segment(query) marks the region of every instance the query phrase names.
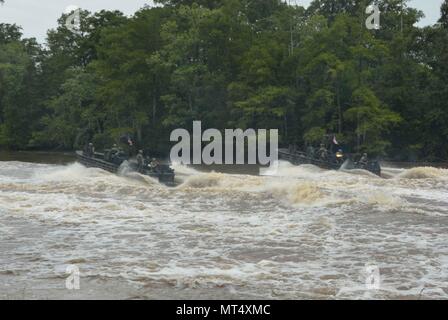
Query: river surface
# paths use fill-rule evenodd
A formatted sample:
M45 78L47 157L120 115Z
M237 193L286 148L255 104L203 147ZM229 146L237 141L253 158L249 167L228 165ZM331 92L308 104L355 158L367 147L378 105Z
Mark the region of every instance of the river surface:
M98 169L88 169L78 164L70 156L2 155L0 165L0 299L330 299L448 299L448 170L432 168L384 169L386 179L374 176L364 171L347 172L325 171L313 166L295 167L282 161L277 171L266 172L263 176L201 172L191 168L176 166L178 187L168 188L138 174L113 175ZM67 266L79 269L80 290L67 290Z

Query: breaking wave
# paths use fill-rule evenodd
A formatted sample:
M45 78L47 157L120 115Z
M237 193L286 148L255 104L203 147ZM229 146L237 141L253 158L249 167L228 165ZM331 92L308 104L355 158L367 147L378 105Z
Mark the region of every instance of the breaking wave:
M304 183L297 183L291 184L287 186L282 186L278 184L270 186L269 191L277 197L283 199L287 200L288 203L295 205L316 205L322 202L325 197L324 192L320 189L316 183L306 182Z
M383 211L390 212L388 211L396 212L399 210L406 210L408 203L403 199L399 197L379 191L375 191L368 195L366 199L367 204L375 206L378 210Z
M56 267L70 263L79 264L85 276L94 279L124 279L137 286L163 288L167 290L203 290L207 292L231 292L238 297L265 298L363 298L365 293L362 275L366 261L375 261L384 272L387 288L368 293L374 298L418 297L422 287L435 288L443 286L448 275L442 267L446 265L448 228L444 222L448 215L447 170L428 168L418 168L407 170L390 170L391 179L380 179L361 172L325 171L313 166L294 166L280 161L278 170L267 172L264 176L236 175L212 172L204 173L185 166L175 165L180 185L174 188L164 187L152 179L137 173L125 173L121 176L75 164L65 166L28 164L9 162L0 166L0 257L7 263L0 265L0 273L10 273L18 286L21 280L50 279L65 281L65 268L59 273L54 271ZM425 291L425 297L448 298L446 292L434 290Z
M446 169L440 169L432 167L418 167L416 168L408 169L403 172L398 174L397 177L399 179L448 179L448 170Z
M109 173L103 170L95 168L87 168L78 163L74 163L69 165L61 167L56 168L47 168L43 170L37 170L34 175L33 178L37 180L48 181L77 181L91 179L99 177L111 176Z
M188 177L184 183L182 184L181 188L192 188L196 189L213 188L220 186L220 182L224 177L224 175L215 173L203 173L197 175Z

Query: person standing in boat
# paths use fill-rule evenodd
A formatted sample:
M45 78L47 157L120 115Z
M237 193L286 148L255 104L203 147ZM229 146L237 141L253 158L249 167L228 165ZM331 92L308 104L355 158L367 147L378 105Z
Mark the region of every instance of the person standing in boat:
M106 160L109 161L115 162L115 160L120 150L119 149L117 145L118 144L114 144L110 150L107 155Z
M144 162L144 157L143 150L140 150L137 156L138 172L141 173L143 172Z
M361 167L366 167L368 163L368 154L366 153L365 152L359 161L359 165L363 166Z
M94 143L89 143L88 148L88 153L90 157L94 157L95 153L95 148L93 144Z
M328 151L323 143L322 145L321 143L318 153L320 160L324 160L323 161L327 160L328 156Z
M95 152L95 149L92 143L88 143L90 144L86 144L83 151L83 154L88 157L93 157Z
M156 158L152 158L151 163L150 161L150 165L151 169L155 172L158 172L159 170L159 166L160 164Z
M116 144L115 143L111 149L111 155L117 154L119 151L118 145Z

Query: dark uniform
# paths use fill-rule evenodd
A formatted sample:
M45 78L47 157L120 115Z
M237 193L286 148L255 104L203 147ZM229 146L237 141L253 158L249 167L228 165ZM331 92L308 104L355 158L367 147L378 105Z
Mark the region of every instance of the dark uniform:
M128 159L128 158L121 148L118 147L117 144L114 144L112 148L109 150L105 150L104 157L105 160L109 162L112 162L118 165L121 165L124 161Z
M90 157L94 157L95 152L95 148L93 144L94 143L89 143L88 150L88 151Z
M368 162L368 157L367 153L364 153L362 157L359 162L360 165L364 167L367 166Z
M159 161L158 163L157 159L153 158L150 164L151 169L155 172L158 172L159 170Z
M118 147L116 144L114 144L110 151L110 159L113 160L119 152L119 148Z
M84 155L89 157L93 157L95 152L95 149L92 143L88 143L90 144L85 145L83 152Z

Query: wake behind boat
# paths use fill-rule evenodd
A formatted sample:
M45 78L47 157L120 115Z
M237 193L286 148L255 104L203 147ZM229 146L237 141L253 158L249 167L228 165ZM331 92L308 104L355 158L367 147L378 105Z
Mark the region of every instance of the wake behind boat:
M359 169L366 170L376 175L381 176L381 167L378 161L366 161L365 163L361 162L355 162L350 158L342 161L336 157L334 158L328 158L324 159L310 155L304 152L287 149L279 149L279 159L287 161L295 165L311 164L319 167L324 169L333 170L352 170Z
M99 168L112 173L118 173L120 168L124 161L128 161L128 166L131 171L137 172L150 177L158 179L159 182L169 186L174 185L175 171L168 165L145 161L140 167L136 160L129 160L125 158L116 158L112 159L108 157L108 153L99 153L97 152L91 153L83 151L76 151L76 154L78 162L87 167L92 168Z

